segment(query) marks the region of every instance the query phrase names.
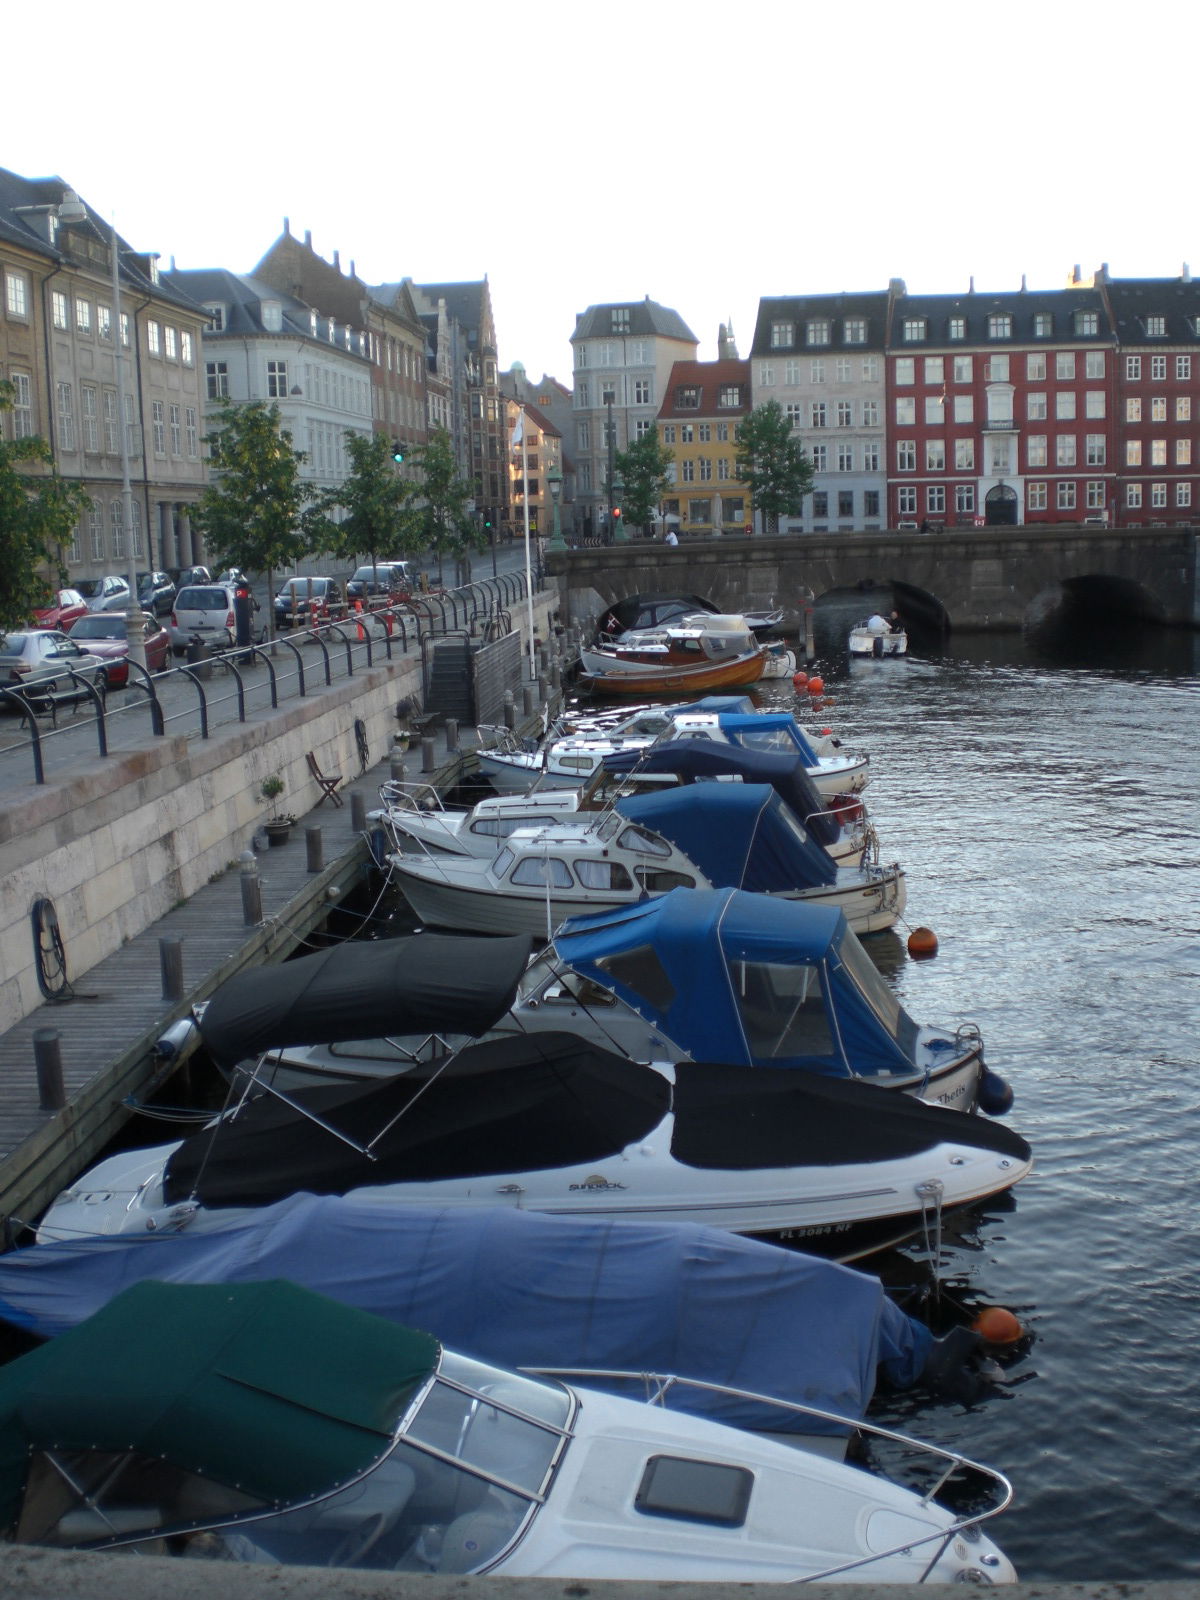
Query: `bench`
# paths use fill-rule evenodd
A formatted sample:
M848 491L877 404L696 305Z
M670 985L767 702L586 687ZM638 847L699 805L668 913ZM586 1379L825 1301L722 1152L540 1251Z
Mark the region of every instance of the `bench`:
M306 757L306 762L312 776L322 791L318 806L328 799L337 807L343 806L345 800L336 791L343 780L341 773L326 774L322 772L314 752L310 751Z

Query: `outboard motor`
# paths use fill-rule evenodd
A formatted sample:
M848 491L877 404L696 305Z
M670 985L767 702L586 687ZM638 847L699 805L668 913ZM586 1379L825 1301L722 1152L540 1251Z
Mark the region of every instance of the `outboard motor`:
M873 638L872 645L872 651L875 658L882 658L884 651L884 643L882 635L877 635Z

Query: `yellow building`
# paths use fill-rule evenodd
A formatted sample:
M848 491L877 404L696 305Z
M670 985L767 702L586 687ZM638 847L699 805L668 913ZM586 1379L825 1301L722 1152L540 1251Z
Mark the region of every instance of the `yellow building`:
M711 362L678 361L673 365L664 401L657 416L660 443L675 454L669 472L672 482L659 515L664 528L675 526L681 536L706 537L750 531L751 499L747 486L736 477L736 428L751 410L750 362L737 359L723 359Z

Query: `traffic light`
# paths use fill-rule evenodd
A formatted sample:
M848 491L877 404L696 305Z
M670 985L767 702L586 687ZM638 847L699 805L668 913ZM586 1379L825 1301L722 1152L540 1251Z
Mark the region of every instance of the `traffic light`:
M620 506L614 507L612 513L614 520L619 520L622 514Z
M492 529L492 513L490 508L485 508L483 515L483 525L486 530Z
M403 462L404 458L404 445L398 440L393 440L392 455L393 461L399 464Z

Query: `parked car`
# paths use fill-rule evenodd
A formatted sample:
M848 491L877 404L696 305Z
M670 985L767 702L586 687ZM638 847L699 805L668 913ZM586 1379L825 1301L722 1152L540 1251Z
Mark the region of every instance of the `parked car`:
M416 577L408 561L395 560L366 564L359 567L346 582L347 597L351 607L356 600L395 603L410 598L416 585Z
M176 580L177 590L187 586L202 584L210 584L215 581L209 568L202 565L197 565L182 569Z
M36 627L69 631L73 623L88 612L87 600L75 589L56 590L52 603L34 610L34 623Z
M332 621L344 616L348 608L341 586L337 580L322 576L292 578L286 581L273 600L277 628Z
M200 639L211 649L225 649L236 641L235 586L211 583L181 587L177 592L167 625L171 648L175 655L183 655L193 639ZM259 609L252 597L252 640L259 644L265 635L265 627L254 614Z
M31 629L0 634L0 687L23 690L34 709L41 710L52 704L74 702L88 697L87 683L91 683L103 694L108 682L107 666L98 656L87 651L61 630ZM15 702L4 696L6 707L13 708Z
M126 579L118 575L107 575L102 577L78 579L75 586L86 602L89 613L128 609L130 590Z
M137 574L138 592L138 599L143 609L161 617L169 613L176 593L176 584L167 572L142 572Z
M105 662L109 688L124 687L129 681L127 624L125 614L101 613L82 617L72 630L72 639ZM144 641L147 670L158 673L167 665L170 654L170 638L161 621L153 613L142 611L140 622Z

